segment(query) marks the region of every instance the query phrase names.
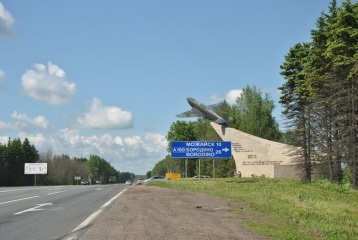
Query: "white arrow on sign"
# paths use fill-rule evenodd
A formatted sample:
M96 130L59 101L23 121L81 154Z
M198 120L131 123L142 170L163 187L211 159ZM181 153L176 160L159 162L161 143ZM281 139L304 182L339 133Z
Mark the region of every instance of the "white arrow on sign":
M221 150L225 151L223 152L227 152L231 149L225 148Z

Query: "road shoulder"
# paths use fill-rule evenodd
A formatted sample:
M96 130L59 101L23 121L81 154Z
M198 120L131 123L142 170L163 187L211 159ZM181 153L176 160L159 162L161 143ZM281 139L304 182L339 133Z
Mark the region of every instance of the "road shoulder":
M222 239L265 239L252 233L242 225L242 219L239 214L231 211L232 208L239 208L236 202L208 195L190 191L166 189L162 188L145 186L133 186L129 188L92 222L88 229L81 237L81 239L91 239L95 240L112 239Z

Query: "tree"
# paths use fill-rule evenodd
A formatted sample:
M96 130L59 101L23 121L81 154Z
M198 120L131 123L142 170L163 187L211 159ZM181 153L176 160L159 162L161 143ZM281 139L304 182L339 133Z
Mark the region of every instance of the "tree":
M24 175L24 167L25 163L33 163L37 161L39 157L38 153L35 147L31 145L27 138L23 142L18 138L13 140L9 139L6 145L1 145L0 150L0 164L3 168L1 169L2 175L0 179L1 180L0 185L7 186L20 186L29 185L33 184L33 177L29 175Z
M275 141L282 141L282 134L279 129L279 125L275 119L272 115L272 112L275 108L273 100L270 99L269 93L263 94L261 90L255 86L246 86L243 90L243 92L240 97L237 98L236 102L235 111L237 112L236 116L238 125L234 127L240 130L253 135L270 140Z
M152 175L152 171L148 171L146 174L146 178L149 179Z
M119 172L118 175L118 182L120 183L124 183L128 180L129 180L133 181L135 177L135 174L134 173L126 172Z
M358 2L354 5L349 1L343 2L341 7L336 10L334 0L331 8L332 16L326 30L327 38L327 47L325 53L325 57L330 61L330 70L329 74L334 81L329 82L328 86L331 90L332 94L327 98L333 111L333 115L332 119L334 124L333 132L334 130L336 138L336 150L335 159L341 159L348 165L351 173L353 187L358 187L358 152L357 148L358 142L358 109L357 105L358 93L358 76L356 70L358 59Z
M171 149L171 142L174 141L196 141L197 139L195 133L195 125L197 125L193 122L177 121L171 125L168 133L166 137L169 143L167 147L169 153ZM191 160L189 162L186 158L186 160L182 159L184 160L180 160L180 173L185 172L187 172L188 177L189 176L193 176L194 173L195 175L195 162Z
M295 145L298 149L295 155L298 163L303 163L306 182L311 182L312 165L311 164L311 152L312 148L311 135L312 130L311 123L311 92L306 80L307 80L305 70L306 65L310 51L310 44L303 43L305 44L297 44L291 48L289 52L285 57L285 62L280 66L282 70L280 74L283 75L286 81L279 89L283 95L280 98L280 102L284 107L283 113L288 120L287 125L288 129L293 132L291 140L291 144Z
M108 183L110 175L111 176L115 176L118 172L111 166L109 162L108 162L102 158L96 155L90 155L89 161L87 163L88 169L89 167L90 178L94 181L99 180L103 183Z
M292 128L289 131L294 144L301 147L301 157L308 163L312 160L324 167L327 163L330 180L337 182L341 182L343 178L342 164L349 167L353 186L358 187L358 165L357 161L358 129L357 89L358 83L357 77L358 49L358 3L353 4L349 1L343 2L341 7L337 7L336 1L332 0L328 14L323 13L317 22L317 29L311 31L312 43L296 44L286 56L281 73L286 81L280 88L282 95L280 102L285 108L284 113L290 122ZM306 167L306 180L308 172Z

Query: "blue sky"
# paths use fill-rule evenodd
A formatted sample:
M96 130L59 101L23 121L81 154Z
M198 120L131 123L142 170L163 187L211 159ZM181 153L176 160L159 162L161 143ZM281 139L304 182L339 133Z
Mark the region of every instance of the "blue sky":
M315 24L322 11L328 12L329 0L303 0L297 1L277 0L227 1L197 0L193 1L185 0L135 0L131 1L117 0L96 1L80 0L27 1L17 0L0 0L0 142L5 143L10 138L28 138L40 152L51 149L55 154L67 154L73 157L88 157L91 153L101 156L121 172L129 171L138 174L144 174L166 156L167 143L165 137L172 123L179 120L175 115L190 109L186 97L192 97L206 104L216 103L225 99L231 103L246 85L256 86L269 93L276 104L275 117L281 123L278 87L284 82L279 73L285 55L295 43L310 41L310 30L315 29Z

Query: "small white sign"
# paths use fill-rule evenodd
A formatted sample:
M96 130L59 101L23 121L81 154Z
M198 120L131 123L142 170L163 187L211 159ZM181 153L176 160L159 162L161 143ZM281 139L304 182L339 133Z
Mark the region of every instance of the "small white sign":
M47 163L25 163L25 174L47 174Z

